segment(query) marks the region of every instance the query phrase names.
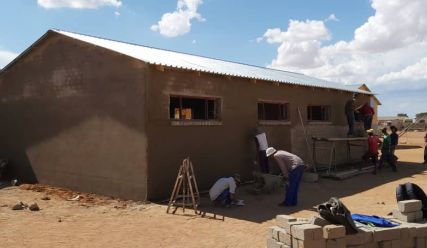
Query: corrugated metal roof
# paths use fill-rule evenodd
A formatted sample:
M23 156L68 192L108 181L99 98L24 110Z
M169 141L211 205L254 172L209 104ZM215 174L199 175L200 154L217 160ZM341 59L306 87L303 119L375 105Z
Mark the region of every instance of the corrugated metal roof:
M189 70L239 77L283 83L340 90L344 91L361 93L366 94L371 94L373 93L348 87L344 85L308 76L303 74L254 66L238 63L181 53L144 46L122 42L60 30L52 29L51 31L85 42L114 51L134 58L150 64Z

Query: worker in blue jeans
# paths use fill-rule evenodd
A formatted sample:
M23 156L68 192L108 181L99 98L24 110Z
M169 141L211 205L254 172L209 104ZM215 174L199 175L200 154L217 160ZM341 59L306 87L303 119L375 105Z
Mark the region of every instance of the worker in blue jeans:
M285 179L289 180L286 187L285 200L278 205L282 206L296 206L298 199L298 193L299 187L305 168L303 160L296 155L285 151L280 150L278 151L272 147L269 147L266 151L268 157L273 155L274 158L280 168Z

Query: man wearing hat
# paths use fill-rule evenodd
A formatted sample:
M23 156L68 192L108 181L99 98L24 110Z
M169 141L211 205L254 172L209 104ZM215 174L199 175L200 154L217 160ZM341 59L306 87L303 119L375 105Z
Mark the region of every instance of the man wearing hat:
M281 206L293 206L297 205L297 198L299 186L305 167L303 160L296 155L282 150L277 151L274 147L269 147L266 151L268 157L273 156L278 165L282 172L284 178L288 180L288 183L286 187L286 192L284 201L279 204Z
M209 191L209 195L211 200L215 205L230 206L232 203L237 201L237 199L235 195L236 193L236 188L241 184L240 175L236 174L232 177L225 177L218 179Z

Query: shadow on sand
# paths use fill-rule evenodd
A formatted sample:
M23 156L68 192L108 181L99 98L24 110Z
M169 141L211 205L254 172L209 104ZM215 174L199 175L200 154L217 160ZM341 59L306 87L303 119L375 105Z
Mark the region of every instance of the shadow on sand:
M410 178L417 174L426 174L427 165L414 163L403 162L399 162L398 167L398 173L392 172L390 168L385 168L377 175L373 175L369 173L357 176L343 181L321 178L318 183L302 183L300 189L298 206L292 207L281 207L277 204L284 199L284 193L283 188L276 193L261 195L254 195L249 193L252 185L246 185L238 189L238 198L244 199L246 206L240 207L234 206L230 208L215 207L211 205L207 195L202 196L199 209L211 216L214 212L220 219L222 215L226 218L235 218L252 222L261 223L272 219L279 214L292 214L299 211L313 209L315 212L314 206L327 201L330 197L334 196L339 198L353 195L399 179L408 177Z

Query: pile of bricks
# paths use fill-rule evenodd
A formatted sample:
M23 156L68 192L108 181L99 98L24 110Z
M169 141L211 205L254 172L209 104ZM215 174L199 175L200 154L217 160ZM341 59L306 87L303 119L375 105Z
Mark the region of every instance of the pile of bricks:
M347 235L344 226L330 224L325 220L317 216L310 219L297 218L286 215L277 215L276 220L277 226L270 227L268 234L267 244L267 248L363 248L384 248L388 247L393 248L427 248L427 222L411 223L403 222L397 219L390 219L400 224L399 226L390 228L373 227L357 223L358 233Z
M419 200L408 200L404 201L399 201L398 204L398 209L393 210L393 217L401 221L406 222L415 222L419 221L423 219L422 204L423 203Z

